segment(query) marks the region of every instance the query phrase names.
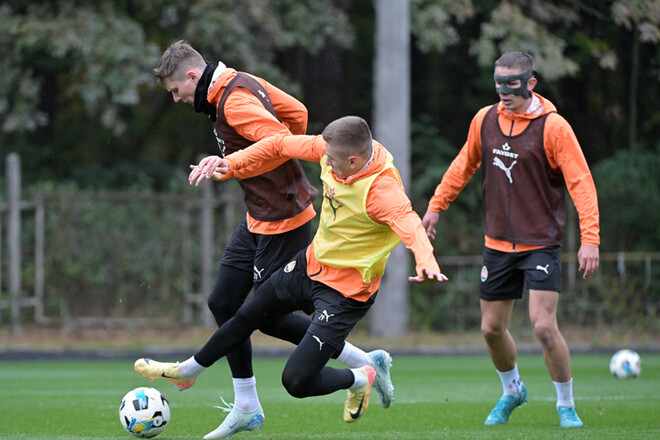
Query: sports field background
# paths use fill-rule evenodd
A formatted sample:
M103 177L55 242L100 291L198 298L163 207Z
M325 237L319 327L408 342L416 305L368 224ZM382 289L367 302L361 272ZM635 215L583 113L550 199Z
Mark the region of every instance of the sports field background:
M261 402L266 414L264 429L257 433L238 433L233 439L517 439L660 439L660 354L642 352L642 376L632 380L618 380L610 376L608 369L609 354L574 354L572 358L577 409L586 427L568 430L559 428L555 407L555 392L540 355L521 355L518 365L529 392L529 402L515 411L507 425L487 427L482 423L501 393L499 381L487 355L443 356L394 356L392 375L395 386L395 401L391 409L383 410L376 395L365 416L353 425L341 421L345 392L299 400L289 396L280 383L280 375L286 358L255 358L255 370ZM233 399L230 375L225 360L221 361L201 376L193 388L181 393L166 381L150 381L133 372L132 359L84 361L0 361L0 439L126 439L135 438L123 431L118 418L118 406L125 392L137 386L152 386L162 391L172 404L172 418L169 426L157 439L200 439L220 423L225 414L212 406L221 404L220 396L230 403Z

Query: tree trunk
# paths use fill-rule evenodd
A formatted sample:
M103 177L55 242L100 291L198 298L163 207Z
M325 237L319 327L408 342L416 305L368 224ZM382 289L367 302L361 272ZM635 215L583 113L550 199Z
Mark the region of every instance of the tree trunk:
M393 155L404 185L409 189L410 175L410 52L409 0L377 0L375 4L376 24L374 73L374 110L372 127L375 139L385 146ZM408 330L409 316L409 290L410 252L401 244L391 253L377 299L370 314L370 326L371 334L378 337L397 337L404 336Z
M637 96L640 62L640 45L639 32L637 26L633 23L632 32L632 44L631 67L630 83L629 106L629 149L632 150L637 142Z

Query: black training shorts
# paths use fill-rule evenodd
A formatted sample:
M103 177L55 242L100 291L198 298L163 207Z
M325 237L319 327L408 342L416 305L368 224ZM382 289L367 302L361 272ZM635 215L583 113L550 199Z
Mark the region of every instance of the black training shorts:
M484 264L481 271L481 279L480 298L487 301L514 299L522 299L525 281L528 289L554 291L559 292L561 288L561 249L558 245L524 252L502 252L486 248L483 253L483 260Z
M307 271L306 251L302 250L295 257L272 275L268 282L275 290L279 299L287 304L291 305L292 309L301 310L311 316L312 320L307 332L316 337L320 344L326 343L336 350L341 350L345 340L353 328L365 315L375 300L376 294L372 295L367 302L357 301L344 296L336 290L324 284L309 278Z
M310 221L295 229L281 234L267 235L253 233L249 231L246 219L243 219L233 234L223 253L221 264L241 270L253 273L255 289L274 272L292 259L298 251L307 247L311 240L311 221Z

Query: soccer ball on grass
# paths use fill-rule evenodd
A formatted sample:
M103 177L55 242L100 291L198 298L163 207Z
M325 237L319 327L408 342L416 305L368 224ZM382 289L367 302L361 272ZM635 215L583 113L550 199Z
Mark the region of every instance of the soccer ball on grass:
M641 374L641 359L637 352L629 349L624 349L616 352L611 358L609 366L610 371L613 376L619 379L636 378Z
M144 438L154 437L164 430L169 422L170 418L170 409L169 402L161 392L156 389L147 387L141 387L129 391L123 398L119 408L119 418L125 430L137 437Z

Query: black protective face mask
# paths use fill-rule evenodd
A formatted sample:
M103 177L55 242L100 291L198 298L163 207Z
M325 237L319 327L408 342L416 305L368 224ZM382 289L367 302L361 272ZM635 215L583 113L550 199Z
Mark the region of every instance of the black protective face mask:
M528 81L537 74L534 70L529 70L521 74L511 75L506 75L506 76L494 74L494 80L500 83L500 85L495 87L498 94L513 94L528 98L531 96L531 91L527 90ZM519 79L521 82L521 86L517 88L511 88L505 85L508 82L514 81Z

